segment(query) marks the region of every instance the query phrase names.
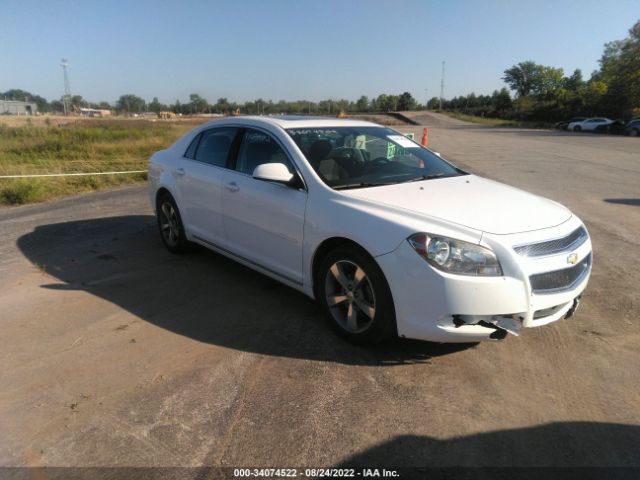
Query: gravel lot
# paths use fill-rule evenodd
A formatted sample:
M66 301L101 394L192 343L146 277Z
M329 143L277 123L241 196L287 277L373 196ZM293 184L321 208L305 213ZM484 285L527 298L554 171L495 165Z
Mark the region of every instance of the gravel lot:
M417 117L429 127L430 146L465 169L546 196L567 205L586 222L594 242L594 273L577 316L497 343L455 346L401 340L371 350L352 346L333 336L311 299L204 249L185 256L171 256L161 246L144 188L135 186L48 203L0 210L0 441L0 466L237 466L302 467L339 465L448 466L640 466L640 140L632 138L478 126L431 114ZM420 139L422 127L395 127Z

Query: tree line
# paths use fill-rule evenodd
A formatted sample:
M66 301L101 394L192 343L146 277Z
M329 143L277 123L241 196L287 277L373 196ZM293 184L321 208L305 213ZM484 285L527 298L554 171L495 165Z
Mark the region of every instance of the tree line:
M442 109L482 116L537 121L557 121L576 116L602 116L627 119L633 116L640 116L640 20L630 30L627 38L605 44L603 53L599 61L600 68L592 73L589 79L585 80L581 71L577 69L570 75L565 75L563 69L539 64L532 61L523 61L505 70L502 79L514 93L513 100L506 88L493 92L492 96L470 94L443 101ZM426 106L431 109L439 109L439 99L433 97Z
M422 107L408 91L399 95L381 94L371 99L364 95L355 101L344 99L328 99L316 102L308 100L287 101L283 100L276 102L260 98L252 101L237 103L223 97L212 103L195 92L189 95L189 101L185 102L176 101L172 104L161 103L156 96L149 102L136 94L124 94L113 104L106 102L93 103L86 100L80 95L70 97L69 102L71 109L77 111L82 108L108 109L127 115L149 112L157 113L167 111L185 115L196 114L230 114L236 112L244 114L325 114L387 112L392 111L415 110ZM63 98L49 102L45 98L20 89L13 89L0 94L0 97L10 100L32 101L37 104L38 111L44 113L60 113L64 111Z

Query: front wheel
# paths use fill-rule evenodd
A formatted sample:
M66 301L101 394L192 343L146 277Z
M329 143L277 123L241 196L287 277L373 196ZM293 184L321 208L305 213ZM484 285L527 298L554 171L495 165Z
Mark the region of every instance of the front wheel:
M344 246L331 251L323 260L318 274L318 299L330 323L341 336L354 343L361 344L373 344L397 336L396 322L392 296L387 282L382 271L375 261L363 251L354 247Z
M574 126L573 131L575 132L579 132L583 129L579 126Z

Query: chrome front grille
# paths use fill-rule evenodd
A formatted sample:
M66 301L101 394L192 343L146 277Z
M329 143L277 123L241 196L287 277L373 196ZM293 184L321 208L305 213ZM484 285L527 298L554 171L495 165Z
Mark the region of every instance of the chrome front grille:
M556 293L565 290L569 290L582 281L589 272L591 265L591 253L589 253L581 262L569 268L533 275L529 277L533 293L543 294L546 293Z
M537 257L551 255L574 250L585 242L588 238L588 233L584 227L580 227L568 235L562 238L519 246L513 248L520 255L528 257Z

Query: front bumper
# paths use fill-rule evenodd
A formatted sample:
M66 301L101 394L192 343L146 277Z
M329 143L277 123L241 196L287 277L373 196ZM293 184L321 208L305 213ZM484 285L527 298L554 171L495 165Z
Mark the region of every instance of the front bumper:
M564 318L568 313L572 314L589 280L591 265L569 289L535 294L528 277L569 267L566 253L540 258L525 258L516 253L511 246L523 242L521 235L511 238L483 237L483 244L492 248L500 259L505 275L501 277L475 277L448 274L434 269L417 254L408 242L404 242L394 251L376 258L388 280L394 301L399 336L437 342L471 342L503 338L507 331L517 335L521 329L545 325ZM585 260L591 253L591 243L589 239L573 251L579 261ZM555 233L569 231L579 222L574 216L574 221L557 229ZM538 235L549 238L552 233L544 232Z

